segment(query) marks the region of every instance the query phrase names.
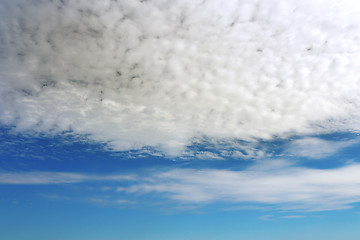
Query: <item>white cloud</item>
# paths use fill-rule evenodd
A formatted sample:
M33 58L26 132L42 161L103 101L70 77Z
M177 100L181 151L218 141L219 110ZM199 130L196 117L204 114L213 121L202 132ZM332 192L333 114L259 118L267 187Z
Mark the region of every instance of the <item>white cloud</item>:
M292 155L306 157L314 159L319 159L327 157L332 155L347 147L349 147L358 143L359 143L359 139L355 139L343 141L329 141L317 138L312 137L310 138L305 138L296 140L289 144L286 150L288 153Z
M130 193L146 193L155 192L162 195L166 198L185 203L204 203L219 202L246 203L271 204L280 209L302 211L317 211L343 209L350 208L350 204L355 203L360 201L360 177L359 173L360 169L360 164L355 164L335 169L312 169L289 166L275 169L274 168L252 167L242 171L214 170L210 169L200 170L189 169L175 170L159 173L155 173L143 183L135 184L125 190Z
M132 203L134 198L139 199L141 195L151 203L146 194L150 193L154 196L182 205L199 206L211 203L223 203L238 204L236 208L227 208L227 210L256 209L277 209L291 211L321 211L351 208L351 204L360 202L360 164L353 164L333 169L312 169L287 165L278 159L274 164L264 164L259 162L252 166L240 171L205 169L200 170L192 169L181 169L151 172L142 176L128 175L90 175L74 173L54 172L0 173L0 184L45 184L90 183L95 181L108 182L126 182L126 186L117 187L110 191L104 191L102 196L93 197L93 202ZM117 201L119 194L124 197L124 201ZM298 215L289 215L294 217Z
M72 183L76 183L88 181L122 181L133 180L135 176L127 175L113 175L103 176L80 174L76 173L58 172L4 172L0 174L0 184L55 184Z
M7 125L15 125L19 131L30 130L55 133L70 129L78 134L88 134L92 140L108 142L117 150L137 149L146 146L153 146L170 154L180 154L192 138L204 135L217 138L238 138L246 140L297 133L313 133L337 131L358 131L360 126L359 117L360 93L359 84L360 66L359 41L360 37L358 12L360 8L355 1L328 1L262 0L228 1L224 3L216 0L196 1L171 0L137 1L84 0L76 1L37 1L16 0L0 2L0 122Z
M105 196L101 197L96 197L88 199L88 201L92 202L92 203L108 205L120 205L135 204L135 202L130 201L122 199L113 199L109 196Z
M200 159L204 159L209 160L209 159L218 160L225 160L222 157L215 153L210 152L206 151L201 151L196 154L196 157Z

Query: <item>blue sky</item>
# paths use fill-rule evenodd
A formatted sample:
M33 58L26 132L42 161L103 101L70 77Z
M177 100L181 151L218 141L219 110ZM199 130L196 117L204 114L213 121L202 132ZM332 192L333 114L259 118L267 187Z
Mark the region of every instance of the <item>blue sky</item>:
M291 0L227 1L207 0L203 1L153 0L144 1L46 0L0 0L0 230L2 238L14 240L39 239L113 240L222 239L228 240L295 239L358 240L360 219L360 31L359 4L355 1L299 1Z
M17 134L11 133L11 128L3 127L1 137L1 162L2 170L0 174L1 187L1 226L4 238L9 239L193 239L286 239L357 239L359 235L360 211L357 199L359 198L357 174L353 183L342 186L349 189L354 183L356 187L355 192L339 192L325 200L321 194L315 194L314 198L319 198L320 204L303 203L297 199L284 202L280 199L289 194L287 186L292 183L282 182L274 186L282 189L269 189L270 194L274 191L282 195L275 204L263 199L269 196L261 194L253 201L237 200L237 194L232 195L227 192L220 192L216 186L209 190L215 200L202 199L202 183L211 188L206 182L223 181L221 188L237 188L237 183L233 185L213 173L208 176L199 175L200 180L194 180L193 184L198 184L199 191L182 193L190 186L182 179L196 171L224 170L239 173L257 164L248 159L226 160L212 160L171 158L147 155L138 158L139 152L116 152L107 150L103 144L81 141L77 137L59 135L54 137ZM358 135L333 134L316 137L334 145L355 140L353 144L325 158L308 159L304 157L296 160L295 166L308 169L321 169L325 171L350 165L357 166L359 150ZM286 154L287 140L263 142L261 145L268 150L277 149L276 155L259 160L262 167L272 161L276 169L285 164L285 171L291 171L291 167L278 160L279 156L293 163L295 157ZM174 184L166 179L170 189L163 192L154 190L149 192L141 190L133 192L124 190L144 184L159 186L167 183L156 179L157 174L168 174L175 169L184 171L182 176L176 175ZM355 198L338 205L336 198L343 199L342 194L353 194ZM198 147L198 151L204 151L208 144ZM315 178L310 187L319 183ZM348 177L339 172L338 178ZM299 187L295 184L293 191L297 192ZM313 194L311 190L303 189L309 194ZM258 170L252 173L259 171L266 175L266 171ZM317 209L329 205L328 209ZM176 194L184 195L177 199ZM223 199L221 195L230 195ZM184 190L176 190L181 186ZM219 154L214 149L212 153ZM318 189L324 191L330 189ZM294 178L290 176L289 181Z

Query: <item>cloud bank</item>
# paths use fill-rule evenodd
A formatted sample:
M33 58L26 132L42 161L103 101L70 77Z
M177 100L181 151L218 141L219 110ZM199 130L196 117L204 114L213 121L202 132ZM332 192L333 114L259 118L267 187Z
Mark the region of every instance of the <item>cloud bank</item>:
M192 139L203 135L216 138L268 139L275 135L280 136L303 133L309 134L342 131L358 132L360 128L359 116L360 98L360 19L357 14L360 9L356 2L346 1L245 0L241 1L230 0L225 3L213 0L198 1L168 0L130 1L61 0L57 1L33 0L0 1L0 120L2 124L14 126L20 131L33 130L38 132L57 133L70 130L77 134L84 134L95 140L109 143L117 150L139 149L144 146L152 146L173 155L181 154L183 147L191 143Z

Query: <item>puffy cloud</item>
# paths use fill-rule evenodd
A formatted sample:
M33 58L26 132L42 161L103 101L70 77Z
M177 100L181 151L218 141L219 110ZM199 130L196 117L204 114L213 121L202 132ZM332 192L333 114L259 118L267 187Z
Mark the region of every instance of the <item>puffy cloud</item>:
M222 2L214 0L198 1L162 0L140 1L109 1L81 0L75 1L16 0L0 2L0 122L7 125L14 125L19 131L26 130L55 133L71 130L78 134L88 135L91 139L110 143L117 150L126 150L152 146L173 155L180 154L193 138L205 135L213 138L267 139L274 135L283 136L290 134L359 130L360 80L359 28L358 5L352 1L304 1L286 0L230 1Z

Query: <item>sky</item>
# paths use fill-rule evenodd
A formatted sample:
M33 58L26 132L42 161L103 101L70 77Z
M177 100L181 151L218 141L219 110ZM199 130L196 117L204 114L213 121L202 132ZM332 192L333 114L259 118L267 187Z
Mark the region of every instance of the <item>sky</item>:
M0 0L0 230L2 238L12 240L170 240L305 240L360 240L360 62L360 2L356 0L228 0L49 0Z

